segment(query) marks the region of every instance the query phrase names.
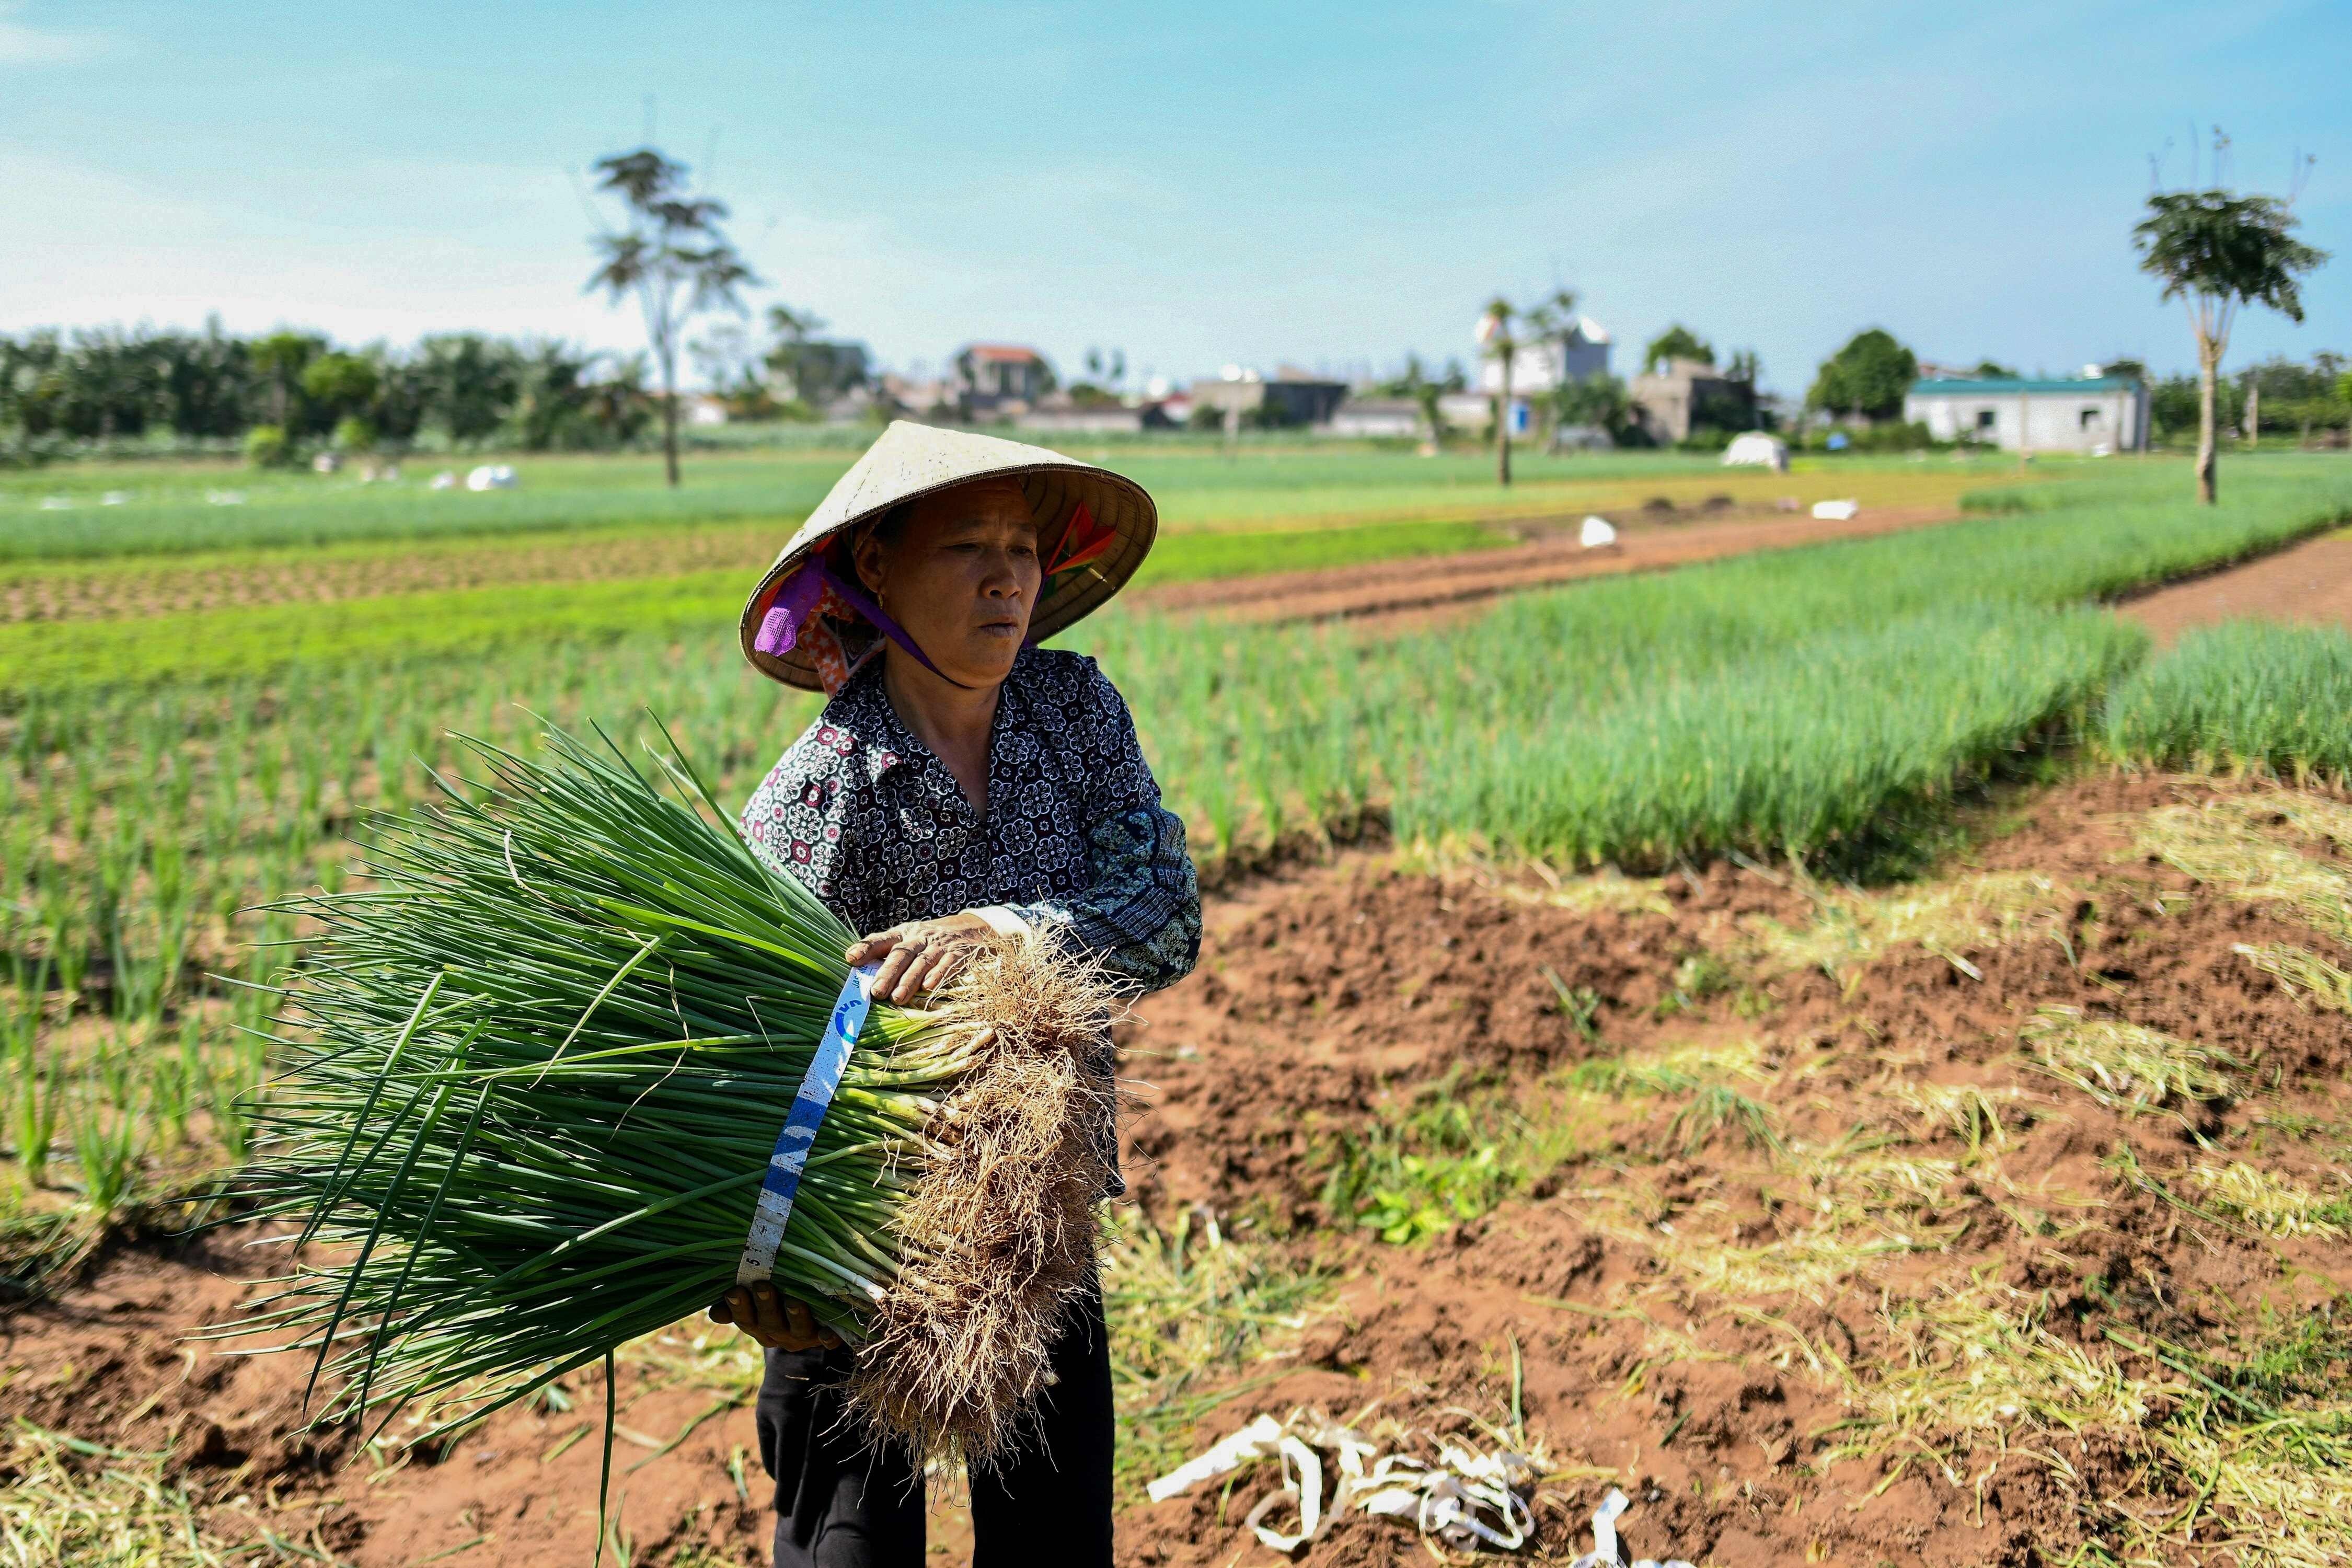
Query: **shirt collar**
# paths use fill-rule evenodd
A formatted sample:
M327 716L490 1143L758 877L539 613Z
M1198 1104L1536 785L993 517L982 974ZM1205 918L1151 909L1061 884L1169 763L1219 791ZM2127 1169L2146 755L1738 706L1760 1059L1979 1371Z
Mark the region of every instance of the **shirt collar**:
M877 655L858 670L824 709L824 721L840 732L849 744L845 754L877 784L888 772L919 756L929 755L928 748L908 730L889 700L882 679L883 658ZM998 709L992 728L992 763L1001 742L1028 710L1024 687L1035 650L1024 647L1000 689Z

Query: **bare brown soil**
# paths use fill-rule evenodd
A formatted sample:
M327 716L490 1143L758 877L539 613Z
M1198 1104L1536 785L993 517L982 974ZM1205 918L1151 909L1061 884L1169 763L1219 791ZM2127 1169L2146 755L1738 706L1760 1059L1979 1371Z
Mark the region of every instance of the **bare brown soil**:
M1576 539L1581 517L1530 521L1517 525L1532 542L1518 547L1241 579L1176 584L1140 593L1139 602L1164 611L1254 622L1366 617L1423 617L1478 604L1504 594L1587 578L1662 569L1755 552L1868 536L1951 521L1960 514L1950 506L1869 509L1843 522L1773 511L1738 513L1685 512L1681 522L1660 522L1637 512L1613 515L1620 537L1615 546L1587 550Z
M1610 1484L1629 1491L1628 1553L1727 1565L2032 1563L2081 1536L2081 1497L2026 1454L1971 1454L1959 1474L1990 1474L1979 1492L1888 1458L1818 1460L1847 1404L1792 1347L1827 1345L1857 1368L1901 1362L1880 1291L1925 1294L1975 1275L2051 1300L2053 1331L2102 1344L2088 1323L2095 1298L2121 1300L2135 1328L2197 1344L2260 1300L2294 1310L2352 1284L2340 1246L2243 1237L2194 1225L2102 1163L2122 1143L2177 1185L2191 1145L2178 1121L2123 1117L2021 1068L2016 1028L2042 1006L2070 1005L2163 1029L2263 1064L2314 1116L2343 1119L2352 1023L2305 1009L2231 952L2233 942L2312 942L2310 931L2131 854L2126 815L2206 793L2204 785L2108 777L2058 790L1978 859L1984 874L2028 868L2051 879L2051 919L2019 941L1941 956L1902 943L1848 977L1807 968L1771 976L1754 993L1681 1005L1675 981L1691 954L1736 951L1767 921L1803 926L1810 897L1753 873L1717 869L1664 881L1658 909L1571 913L1475 879L1433 880L1360 864L1226 906L1203 972L1151 1005L1134 1046L1158 1103L1135 1133L1135 1177L1149 1208L1198 1205L1315 1241L1344 1271L1336 1311L1306 1332L1289 1371L1202 1424L1203 1444L1261 1412L1351 1412L1383 1398L1386 1413L1459 1430L1462 1408L1496 1419L1507 1400L1507 1344L1524 1353L1526 1419L1564 1480L1546 1490L1546 1561L1563 1562L1591 1544L1582 1524ZM1744 1037L1760 1046L1769 1077L1752 1091L1777 1112L1791 1152L1836 1147L1885 1086L1967 1084L2022 1097L2007 1175L2055 1209L2095 1201L2100 1223L2053 1238L2001 1193L1961 1188L1916 1216L1950 1239L1769 1300L1768 1315L1736 1316L1724 1299L1671 1285L1679 1230L1702 1257L1800 1234L1811 1215L1759 1152L1721 1143L1657 1158L1665 1110L1628 1100L1622 1121L1594 1131L1595 1150L1519 1199L1416 1250L1332 1237L1349 1216L1324 1212L1318 1194L1331 1140L1435 1085L1458 1097L1484 1083L1528 1106L1548 1068L1592 1056ZM1235 1486L1130 1511L1121 1543L1127 1563L1272 1563L1234 1523L1276 1482L1269 1466ZM1310 1563L1403 1564L1425 1560L1409 1533L1361 1520L1317 1544ZM2135 1457L2063 1436L2050 1444L2095 1493L2132 1475ZM1600 998L1593 1040L1550 1005L1556 980ZM2212 1110L2197 1131L2221 1147L2244 1139L2256 1110Z
M2111 1354L2098 1321L2201 1345L2265 1299L2292 1310L2352 1285L2341 1243L2265 1238L2195 1222L2117 1173L2117 1147L2177 1190L2200 1146L2235 1152L2289 1112L2344 1126L2352 1020L2306 1008L2231 952L2233 943L2326 943L2283 911L2228 896L2133 851L2133 824L2158 807L2218 793L2191 781L2103 774L2041 795L1954 874L2041 877L2031 909L1982 940L1900 941L1844 965L1776 958L1782 934L1812 930L1832 891L1725 865L1574 898L1512 874L1416 875L1371 854L1234 889L1213 905L1206 960L1192 979L1148 1003L1122 1042L1151 1103L1130 1131L1128 1171L1147 1215L1207 1209L1252 1245L1339 1269L1336 1298L1198 1426L1202 1446L1263 1412L1381 1410L1436 1426L1507 1407L1510 1348L1524 1357L1526 1427L1549 1456L1538 1560L1563 1563L1591 1544L1576 1531L1611 1483L1629 1491L1628 1552L1716 1564L2041 1563L2080 1536L2085 1496L2138 1484L2142 1460L2105 1437L2056 1435L1957 1458L1958 1484L1918 1456L1831 1457L1850 1398L1800 1347L1818 1347L1861 1369L1900 1363L1906 1351L1882 1308L1975 1278L2045 1301L2049 1331ZM595 1436L548 1458L571 1432L602 1418L602 1374L570 1378L571 1411L508 1411L447 1449L381 1469L343 1434L302 1434L296 1357L235 1358L182 1335L230 1318L267 1258L232 1231L192 1250L124 1246L62 1300L0 1318L0 1384L9 1413L99 1445L164 1449L221 1540L252 1540L257 1523L356 1563L541 1563L583 1562L593 1539ZM1786 1147L1778 1158L1724 1135L1686 1149L1669 1139L1665 1100L1585 1094L1566 1162L1496 1208L1419 1247L1383 1246L1321 1195L1332 1145L1421 1102L1558 1110L1562 1069L1591 1058L1747 1042L1759 1064L1740 1086L1771 1111ZM1820 1279L1749 1301L1693 1285L1694 1267L1802 1237L1816 1216L1800 1177L1914 1087L1970 1086L2002 1099L2005 1186L1947 1185L1906 1220L1933 1239L1827 1261ZM666 1456L652 1453L715 1404L709 1389L646 1363L625 1365L615 1480L639 1562L670 1562L694 1545L720 1561L761 1562L767 1523L748 1405L721 1406ZM2160 1028L2260 1065L2263 1097L2128 1118L2027 1068L2017 1027L2051 1005ZM1275 1479L1264 1466L1220 1489L1122 1513L1119 1558L1126 1564L1273 1563L1238 1522ZM1409 1531L1354 1519L1305 1553L1325 1566L1426 1562ZM2300 1147L2264 1147L2271 1169L2318 1169ZM1958 1157L1957 1131L1916 1148L1919 1161ZM961 1555L961 1523L942 1514L940 1543ZM748 1453L748 1502L726 1468ZM1561 993L1590 999L1583 1024L1560 1005Z
M2123 604L2122 612L2149 627L2161 644L2168 646L2186 629L2228 619L2256 618L2352 628L2352 532L2338 532L2314 539L2253 561L2156 590Z
M299 602L324 603L394 595L551 582L589 582L730 569L753 573L772 560L779 531L770 524L659 533L626 532L539 544L478 541L448 545L420 544L383 554L333 552L276 555L260 562L44 571L0 582L0 622L106 619Z
M393 1469L378 1468L349 1431L305 1433L300 1407L307 1357L236 1354L234 1346L184 1337L236 1320L278 1258L275 1248L251 1249L252 1229L239 1226L185 1247L124 1247L105 1259L89 1283L54 1302L25 1308L0 1321L0 1352L10 1415L121 1450L173 1450L167 1476L202 1501L196 1517L218 1540L254 1541L261 1529L358 1563L404 1564L487 1536L497 1551L474 1562L577 1563L593 1549L600 1447L594 1432L551 1454L574 1430L603 1416L602 1373L570 1378L570 1411L508 1411L445 1453L415 1452ZM650 1442L625 1437L616 1445L614 1489L630 1490L625 1522L656 1559L696 1542L745 1550L766 1533L749 1405L713 1415L666 1457L651 1453L712 1403L709 1394L662 1385L658 1372L640 1365L624 1372L620 1426ZM752 1503L739 1496L726 1464L735 1448L749 1450Z

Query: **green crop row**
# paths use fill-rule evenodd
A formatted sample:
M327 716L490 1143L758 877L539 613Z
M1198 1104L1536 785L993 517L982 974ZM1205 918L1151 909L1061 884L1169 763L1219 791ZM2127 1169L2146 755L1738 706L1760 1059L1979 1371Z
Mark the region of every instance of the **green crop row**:
M2078 713L2143 647L2137 630L2077 605L2298 537L2352 508L2352 473L2285 468L2248 477L2230 504L2210 510L2149 495L2140 479L2085 486L2073 506L1520 595L1473 622L1397 640L1370 640L1345 628L1219 629L1133 617L1082 625L1070 639L1101 657L1135 707L1168 787L1214 851L1245 851L1381 805L1406 837L1464 839L1569 861L1658 862L1724 847L1814 851L1853 841L1887 813L1995 760L2045 723Z
M2106 705L2103 726L2105 744L2117 756L2158 766L2236 772L2352 784L2352 637L2334 628L2291 626L2249 621L2225 624L2189 633L2175 650L2146 666L2118 686Z
M31 692L256 679L288 670L478 658L537 644L608 642L644 635L704 640L729 628L758 575L748 568L652 577L508 584L487 587L281 604L121 619L0 624L0 705ZM1430 521L1314 529L1168 535L1157 547L1137 582L1141 586L1455 553L1508 543L1508 534L1476 522Z

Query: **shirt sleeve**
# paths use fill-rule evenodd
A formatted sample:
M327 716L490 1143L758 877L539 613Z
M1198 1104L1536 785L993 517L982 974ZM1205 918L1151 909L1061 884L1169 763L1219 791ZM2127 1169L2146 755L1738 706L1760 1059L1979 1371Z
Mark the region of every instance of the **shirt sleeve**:
M755 857L772 872L800 883L856 932L871 930L856 861L856 835L851 830L852 803L833 753L804 740L787 751L746 803L740 820L740 837Z
M1082 894L1066 900L1045 900L982 910L996 925L1008 916L1101 962L1114 976L1149 993L1181 980L1197 963L1202 926L1199 889L1181 818L1164 808L1123 700L1090 660L1071 715L1090 783L1086 832L1091 883Z

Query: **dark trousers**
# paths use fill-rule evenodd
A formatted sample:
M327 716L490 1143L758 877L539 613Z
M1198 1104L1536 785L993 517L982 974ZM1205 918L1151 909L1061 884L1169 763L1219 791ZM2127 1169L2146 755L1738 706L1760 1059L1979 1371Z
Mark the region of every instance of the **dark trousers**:
M848 1352L769 1352L756 1414L762 1460L776 1487L775 1568L924 1568L926 1542L922 1479L898 1445L866 1446L845 1422L840 1382L849 1366ZM1099 1296L1080 1302L1051 1355L1057 1381L1045 1392L1016 1450L970 1475L975 1568L1039 1565L1106 1568L1112 1561L1112 1462L1114 1430L1110 1365Z

